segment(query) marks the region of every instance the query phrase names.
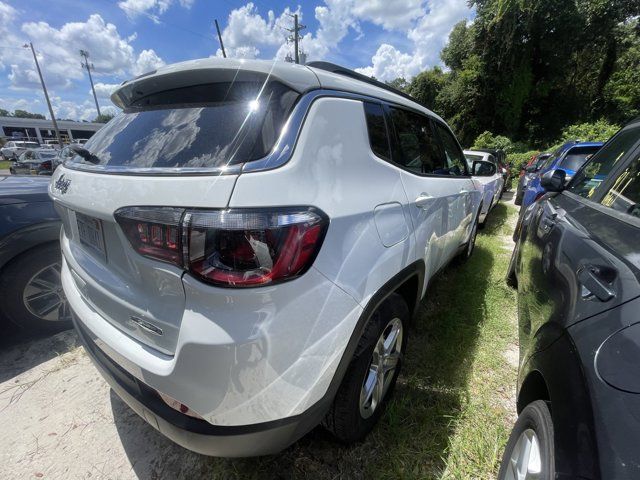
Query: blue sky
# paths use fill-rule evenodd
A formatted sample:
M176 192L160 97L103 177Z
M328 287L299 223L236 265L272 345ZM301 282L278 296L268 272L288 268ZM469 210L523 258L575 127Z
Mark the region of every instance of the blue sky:
M440 63L439 54L453 25L463 19L472 20L474 13L465 0L307 0L299 2L256 0L249 2L228 0L63 0L0 0L0 107L11 111L18 108L48 115L31 53L21 45L30 40L34 43L57 117L91 120L96 114L88 78L80 66L79 49L89 50L94 67L94 78L101 108L113 108L108 96L115 86L126 79L165 64L220 54L213 19L219 20L228 56L247 58L282 59L293 50L286 38L293 21L289 14L298 13L304 25L302 47L310 60L326 60L338 63L386 81L401 76L408 79L426 68Z

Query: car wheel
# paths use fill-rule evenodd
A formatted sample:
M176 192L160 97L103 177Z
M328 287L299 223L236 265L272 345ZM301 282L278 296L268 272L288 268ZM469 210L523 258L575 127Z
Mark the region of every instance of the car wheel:
M54 331L63 330L72 326L70 309L62 288L60 275L61 267L61 255L58 242L36 247L13 259L3 270L0 280L0 289L3 293L3 301L0 305L0 311L6 318L19 327L27 330Z
M396 294L391 294L378 308L370 318L361 337L352 360L343 379L330 410L323 421L323 425L339 440L345 443L352 443L363 439L372 429L379 419L394 388L401 367L401 363L405 349L407 336L406 329L409 319L409 309L403 298Z
M481 205L478 212L475 222L473 226L469 241L464 245L463 251L458 254L454 260L454 263L460 264L464 263L470 259L473 253L475 246L477 234L479 228L483 228L479 222L479 218L482 207Z
M539 400L530 404L521 412L508 440L500 467L498 480L523 480L530 479L549 480L555 478L555 460L553 423L547 402Z

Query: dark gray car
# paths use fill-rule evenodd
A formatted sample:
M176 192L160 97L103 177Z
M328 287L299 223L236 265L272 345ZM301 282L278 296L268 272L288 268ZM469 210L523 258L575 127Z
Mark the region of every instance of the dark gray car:
M640 479L640 320L640 160L640 122L640 118L621 130L586 163L566 186L566 172L561 168L543 173L541 185L547 193L524 210L515 233L516 244L507 279L518 287L519 347L520 351L517 403L519 418L507 443L499 478L505 480L514 478L565 479Z
M70 314L61 286L60 276L61 260L59 241L61 222L47 193L50 177L36 176L0 176L0 290L2 297L0 304L0 315L22 328L33 330L56 330L71 327Z

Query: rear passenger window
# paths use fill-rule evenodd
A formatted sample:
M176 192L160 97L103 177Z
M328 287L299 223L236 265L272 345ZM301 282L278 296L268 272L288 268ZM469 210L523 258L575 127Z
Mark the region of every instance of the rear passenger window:
M365 102L364 107L370 144L372 151L380 157L386 160L390 160L390 149L388 136L382 106L379 104Z
M640 218L640 157L637 155L619 175L601 200L602 204L615 210Z
M447 170L446 174L459 176L466 174L466 163L464 155L459 145L449 130L439 123L436 123L436 127L442 143L447 161Z
M427 117L401 109L391 108L391 116L397 137L398 149L394 156L394 162L415 173L422 174L441 174L445 168L443 155L441 155L430 121Z

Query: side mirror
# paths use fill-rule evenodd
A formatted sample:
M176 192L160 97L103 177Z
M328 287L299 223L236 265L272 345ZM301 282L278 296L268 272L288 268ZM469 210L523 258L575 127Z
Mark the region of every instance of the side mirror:
M553 192L558 192L562 191L565 187L566 172L560 169L556 169L547 172L542 175L540 184L546 191Z
M485 161L478 160L473 162L472 167L472 176L492 176L496 174L497 170L496 165L493 163Z

